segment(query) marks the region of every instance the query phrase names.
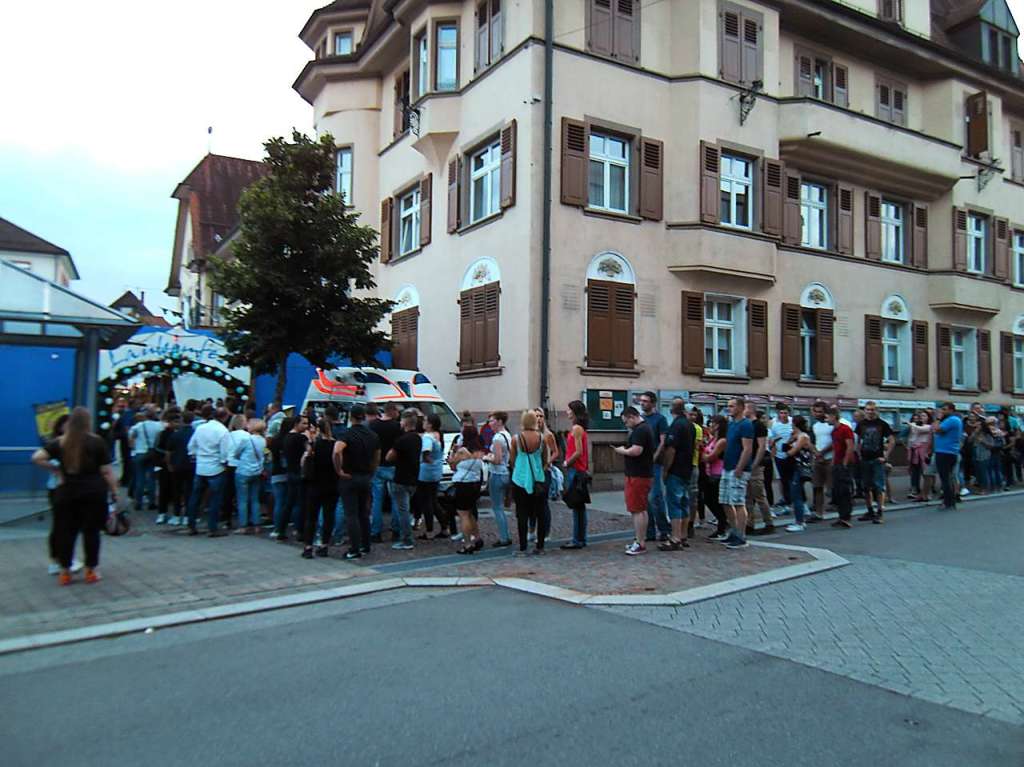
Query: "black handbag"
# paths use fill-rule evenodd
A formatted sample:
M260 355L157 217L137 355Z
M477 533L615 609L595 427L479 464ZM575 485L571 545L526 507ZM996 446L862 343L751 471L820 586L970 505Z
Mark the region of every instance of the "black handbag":
M118 510L116 506L111 505L105 523L105 530L108 535L113 536L118 536L126 534L130 530L131 522L127 512L123 510Z
M563 492L563 499L566 504L571 507L577 507L591 503L589 490L590 476L585 472L576 470L572 480Z

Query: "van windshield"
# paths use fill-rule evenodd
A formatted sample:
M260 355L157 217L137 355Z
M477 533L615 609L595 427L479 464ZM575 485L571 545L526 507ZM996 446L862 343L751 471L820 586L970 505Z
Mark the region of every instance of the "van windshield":
M406 401L397 403L401 409L414 408L419 410L426 416L433 414L439 415L441 419L441 428L444 433L449 434L458 433L461 428L461 422L454 412L444 402L428 401ZM307 410L313 410L317 419L323 416L328 405L332 405L338 410L340 421L346 425L348 421L348 411L352 404L326 401L310 400L307 404Z

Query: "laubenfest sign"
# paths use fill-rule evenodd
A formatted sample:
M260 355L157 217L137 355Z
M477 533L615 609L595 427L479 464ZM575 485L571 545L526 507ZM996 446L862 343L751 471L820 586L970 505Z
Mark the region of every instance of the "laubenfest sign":
M98 378L102 380L129 366L135 367L142 363L161 363L168 365L180 360L187 360L193 365L200 365L221 371L245 382L250 382L250 369L245 367L232 367L224 359L224 343L215 336L177 328L154 330L144 329L135 335L124 345L101 353Z

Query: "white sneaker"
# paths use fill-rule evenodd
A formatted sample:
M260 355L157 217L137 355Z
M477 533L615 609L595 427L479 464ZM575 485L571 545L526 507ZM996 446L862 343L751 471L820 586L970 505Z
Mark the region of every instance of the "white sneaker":
M269 534L269 538L274 539L280 538L278 530L274 530Z
M528 536L528 542L535 542L537 538L536 533L529 533Z
M48 575L56 575L61 572L61 568L59 564L51 562L48 566Z
M181 523L181 518L176 515L171 515L166 523L170 526L179 526Z
M704 523L702 523L702 522L698 520L694 522L694 529L699 529L704 527Z
M166 524L168 518L166 514L159 514L156 519L155 524L159 525Z
M804 532L806 528L804 524L793 523L789 525L785 528L786 532L796 533L797 532Z
M634 540L625 550L625 554L632 556L640 555L646 553L647 549L636 540Z
M464 540L464 534L460 532L458 534L451 536L450 540L454 542L460 542Z
M971 491L967 488L965 487L960 490L960 496L963 497L970 495Z
M83 563L77 560L73 560L70 570L73 573L77 573L83 569Z

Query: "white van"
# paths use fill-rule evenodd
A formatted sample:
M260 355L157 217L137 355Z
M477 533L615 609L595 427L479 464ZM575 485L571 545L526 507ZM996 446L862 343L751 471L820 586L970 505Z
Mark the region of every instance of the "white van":
M461 426L460 419L444 399L436 387L424 373L414 370L382 369L367 367L345 367L328 370L317 369L317 374L310 384L299 412L306 413L311 411L320 417L328 405L335 405L342 423L347 423L349 410L353 405L375 403L379 408L389 402L395 402L400 409L415 408L425 415L436 414L440 416L444 442L444 456L448 455ZM445 462L444 477L446 482L450 479L451 471Z

